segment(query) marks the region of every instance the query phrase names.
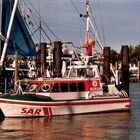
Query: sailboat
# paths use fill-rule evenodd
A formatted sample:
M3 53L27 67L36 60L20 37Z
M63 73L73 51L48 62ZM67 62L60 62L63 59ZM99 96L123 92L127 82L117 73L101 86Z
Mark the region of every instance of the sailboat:
M69 58L70 62L64 66L66 66L64 70L63 75L61 69L63 60L61 56L62 52L62 43L58 41L55 42L54 45L49 47L50 49L52 46L53 54L52 61L55 62L54 67L53 76L47 77L40 77L33 80L28 79L21 81L20 80L16 83L18 87L17 94L5 94L0 96L0 107L5 117L43 117L59 115L70 115L77 114L94 113L105 112L122 111L126 111L130 110L131 104L131 100L126 92L122 90L118 90L115 85L107 85L107 89L104 88L102 80L100 74L98 63L96 63L97 59L92 54L92 48L96 42L90 38L89 29L90 22L89 9L89 3L87 0L86 7L86 14L85 16L87 20L86 34L85 45L82 46L86 49L86 54L83 58L83 55L77 54L77 58ZM18 17L15 16L18 9L17 6L16 0L15 1L15 11L13 15L13 19ZM22 81L28 85L24 91L21 86L21 85ZM96 33L96 40L98 37Z

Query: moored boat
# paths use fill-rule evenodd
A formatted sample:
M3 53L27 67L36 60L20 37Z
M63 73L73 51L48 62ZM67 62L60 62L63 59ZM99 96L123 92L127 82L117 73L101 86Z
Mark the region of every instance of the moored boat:
M90 21L88 12L89 8L89 4L87 0L87 6L86 15L80 15L87 18L86 38L85 45L82 47L86 48L86 56L78 54L79 59L72 59L68 62L63 70L63 74L61 73L61 69L62 61L65 62L61 58L61 46L53 47L54 55L51 59L55 61L56 65L54 68L54 75L51 77L45 77L37 78L33 80L22 80L17 83L18 89L16 94L5 94L0 96L0 107L6 117L39 117L59 115L76 114L93 113L102 112L119 111L123 111L130 110L131 104L131 100L126 92L122 90L118 90L115 84L111 84L107 85L108 84L103 83L99 69L99 65L96 61L98 60L92 54L92 49L96 43L101 43L98 39L98 35L95 34L97 40L91 40L89 32L89 27ZM22 90L21 83L28 85L25 90ZM49 62L50 64L53 62Z
M88 77L80 78L74 78L70 77L72 78L67 78L39 79L28 81L25 82L28 83L26 88L22 94L13 94L1 95L0 98L0 106L3 112L6 117L33 117L50 116L59 115L74 114L95 113L100 112L121 111L125 111L130 109L131 105L131 101L126 92L124 91L118 91L116 87L114 85L110 85L108 88L109 90L104 89L99 78L98 77L94 77L90 79ZM19 91L22 91L20 86L22 85L18 84L19 88Z
M85 100L85 99L62 101L53 101L52 99L44 97L38 97L42 95L27 94L29 95L8 95L0 98L0 105L5 117L43 117L48 116L63 115L70 114L70 115L74 114L93 113L105 112L120 111L124 111L129 110L131 105L130 103L130 99L128 98L119 98L105 97L107 98L102 97L98 98Z

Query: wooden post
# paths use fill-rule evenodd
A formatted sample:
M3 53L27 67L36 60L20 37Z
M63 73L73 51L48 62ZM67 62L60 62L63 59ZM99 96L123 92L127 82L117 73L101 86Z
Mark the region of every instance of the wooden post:
M16 94L17 88L18 88L16 84L18 79L18 68L19 70L18 66L19 68L18 63L18 51L19 50L15 49L15 65L14 78L14 91Z
M140 84L140 61L138 61L138 81Z
M107 83L105 84L110 84L110 60L111 58L110 47L104 47L103 53L104 57L103 70L104 75L103 78L103 82Z
M5 78L5 92L3 93L7 93L7 78Z
M53 66L54 70L53 73L54 77L62 77L62 71L61 73L62 67L62 58L61 60L62 52L62 43L59 41L54 41L53 46Z
M129 49L127 45L122 45L122 85L124 90L129 94Z
M36 46L38 46L37 61L37 65L39 72L38 71L38 76L43 77L45 77L46 65L46 43L40 43Z

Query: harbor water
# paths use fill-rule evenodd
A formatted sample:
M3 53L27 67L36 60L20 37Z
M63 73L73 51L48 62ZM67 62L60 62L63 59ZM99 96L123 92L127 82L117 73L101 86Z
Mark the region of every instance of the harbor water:
M128 112L104 113L80 115L64 116L57 116L50 118L6 118L1 120L0 123L0 140L140 140L140 84L138 83L130 83L130 96L132 100L132 107L130 111Z

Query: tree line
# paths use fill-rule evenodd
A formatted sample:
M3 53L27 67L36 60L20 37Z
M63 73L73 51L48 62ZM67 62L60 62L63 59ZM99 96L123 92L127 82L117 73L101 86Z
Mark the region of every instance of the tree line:
M134 63L137 67L138 61L140 61L140 45L133 46L131 45L127 47L129 47L129 63L133 65ZM116 62L121 62L122 60L122 55L121 50L119 54L116 50L112 49L111 50L111 62L114 66Z

